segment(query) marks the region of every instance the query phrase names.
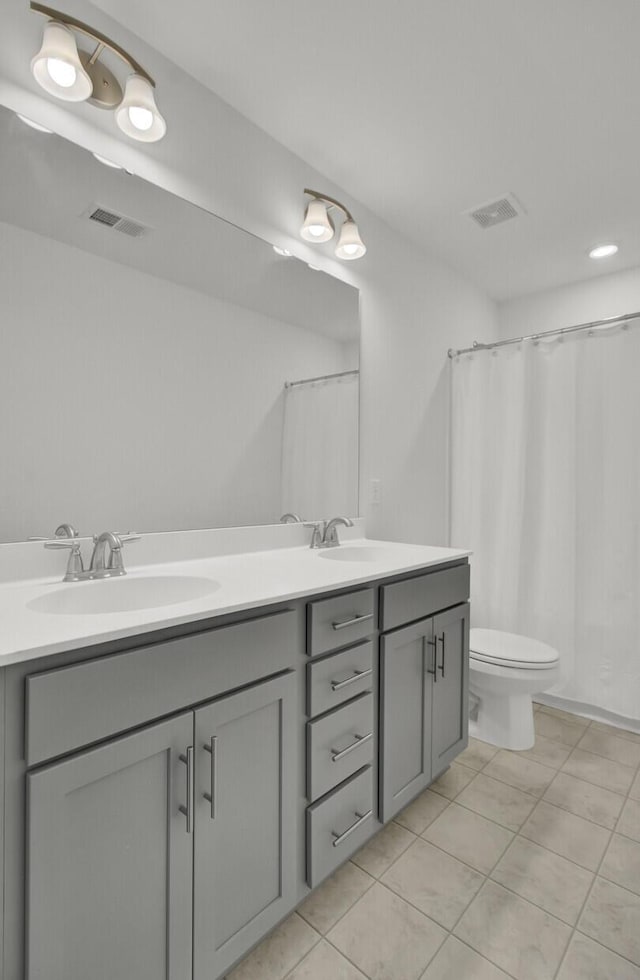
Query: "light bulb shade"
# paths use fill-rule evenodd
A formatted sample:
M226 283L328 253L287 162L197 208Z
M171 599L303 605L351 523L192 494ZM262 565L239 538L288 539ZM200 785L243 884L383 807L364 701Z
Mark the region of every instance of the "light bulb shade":
M154 142L163 138L166 132L166 122L157 107L152 86L146 79L139 75L133 74L127 80L122 101L116 112L116 121L120 129L129 137L139 141L148 142Z
M362 241L356 223L351 219L346 219L342 226L338 242L335 251L337 257L344 260L352 260L362 257L366 252L366 247Z
M42 45L39 51L31 61L31 71L38 84L51 95L69 102L78 102L86 100L92 93L93 87L90 77L81 63L74 34L68 27L56 21L51 21L45 26Z
M327 207L321 199L313 198L308 205L305 214L304 222L300 232L302 238L310 242L319 243L329 241L334 235L334 225L328 212Z

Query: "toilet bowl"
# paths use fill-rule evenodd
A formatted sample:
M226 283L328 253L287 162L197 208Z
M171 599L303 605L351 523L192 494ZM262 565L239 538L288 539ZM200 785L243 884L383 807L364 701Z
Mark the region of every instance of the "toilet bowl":
M470 666L469 685L471 694L476 697L477 717L469 722L469 734L499 747L514 750L525 750L531 748L535 741L532 695L546 690L556 684L560 676L560 660L558 652L548 645L524 636L490 629L472 628L470 632Z

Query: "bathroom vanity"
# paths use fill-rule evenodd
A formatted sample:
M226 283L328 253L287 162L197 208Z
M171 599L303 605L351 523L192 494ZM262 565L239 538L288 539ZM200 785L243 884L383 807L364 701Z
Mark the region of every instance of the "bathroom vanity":
M121 978L218 980L326 877L446 768L467 743L469 568L466 552L359 541L340 548L346 559L326 561L304 547L164 567L208 570L221 588L197 600L198 614L179 603L154 612L103 616L88 641L88 616L38 615L51 625L40 656L33 636L20 652L20 623L9 624L0 661L0 711L4 710L0 821L4 821L3 980L80 980L87 977ZM3 586L0 604L34 608L36 593L59 591L60 582ZM229 583L244 576L242 604ZM24 631L38 613L21 613ZM138 568L130 573L131 581L150 573ZM247 568L252 569L253 586L246 587Z

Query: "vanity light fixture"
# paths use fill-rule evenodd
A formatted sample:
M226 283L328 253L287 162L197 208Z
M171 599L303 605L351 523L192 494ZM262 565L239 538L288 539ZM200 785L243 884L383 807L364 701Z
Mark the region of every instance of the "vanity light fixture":
M286 249L276 245L272 246L274 252L278 255L284 257L291 257L293 253Z
M618 246L614 243L602 243L592 248L588 253L590 258L595 259L610 257L614 255L618 252Z
M42 46L31 62L31 69L35 79L46 92L64 101L75 102L88 101L97 107L114 111L117 125L130 138L145 142L156 142L166 134L166 123L156 105L154 94L155 81L131 55L110 38L71 16L31 0L30 9L49 18L44 30ZM125 64L129 73L123 88L115 74L99 60L105 48ZM76 34L89 38L95 47L92 54L78 49Z
M41 132L47 134L51 134L54 132L52 130L23 115L20 113L16 113L17 117L25 124L36 131Z
M336 256L341 259L350 260L362 257L366 252L366 248L360 236L358 228L351 214L346 207L336 200L332 198L310 189L305 189L304 193L311 198L306 208L304 220L300 233L305 240L314 243L322 243L330 240L334 236L335 226L330 211L336 209L344 214L344 218L335 252Z

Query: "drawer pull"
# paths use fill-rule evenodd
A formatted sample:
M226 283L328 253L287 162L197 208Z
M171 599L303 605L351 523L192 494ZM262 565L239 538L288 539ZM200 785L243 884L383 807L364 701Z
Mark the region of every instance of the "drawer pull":
M180 754L179 758L186 766L186 794L187 798L186 802L186 806L180 805L179 810L186 818L186 830L187 834L191 834L193 830L194 790L194 759L193 746L187 747L186 755Z
M346 620L338 621L334 621L332 624L333 630L338 631L348 627L362 623L373 618L373 613L369 613L367 614L357 615L354 617Z
M335 831L331 831L334 838L332 847L337 847L342 843L363 824L372 816L372 810L370 809L365 814L361 814L357 811L355 811L356 821L341 834L337 834Z
M370 741L373 737L373 731L363 736L355 734L355 741L342 750L331 749L332 761L335 762L340 761L361 745Z
M210 764L210 777L211 793L203 793L203 798L210 803L212 820L216 820L217 800L217 736L211 736L209 744L204 743L203 748L211 755Z
M356 670L353 675L341 681L332 680L330 683L331 687L334 692L339 691L353 683L365 677L372 675L372 668L364 670Z

